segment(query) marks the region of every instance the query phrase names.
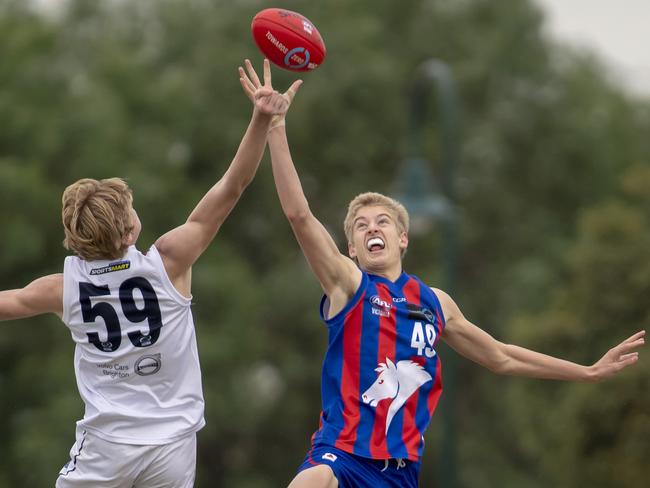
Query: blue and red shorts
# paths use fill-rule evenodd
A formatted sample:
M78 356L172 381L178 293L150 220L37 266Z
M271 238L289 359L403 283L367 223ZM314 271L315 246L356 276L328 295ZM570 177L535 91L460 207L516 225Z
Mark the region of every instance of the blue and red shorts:
M339 488L417 488L419 475L420 463L406 459L394 459L376 460L355 455L327 445L317 445L312 447L298 469L298 473L312 467L319 465L328 465L333 471L339 483Z

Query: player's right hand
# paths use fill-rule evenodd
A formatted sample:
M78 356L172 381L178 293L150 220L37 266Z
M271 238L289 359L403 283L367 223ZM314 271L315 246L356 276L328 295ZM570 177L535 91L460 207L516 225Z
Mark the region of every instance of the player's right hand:
M261 82L250 61L246 58L245 63L246 70L240 66L239 68L240 82L244 91L247 96L253 103L256 109L262 113L279 117L283 117L286 113L303 80L296 80L283 95L273 89L272 84L270 64L268 59L264 59L263 74L264 83Z

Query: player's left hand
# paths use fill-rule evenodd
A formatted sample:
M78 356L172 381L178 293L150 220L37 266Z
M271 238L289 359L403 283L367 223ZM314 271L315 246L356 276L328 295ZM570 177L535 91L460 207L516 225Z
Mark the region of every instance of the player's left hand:
M595 380L602 380L612 376L627 367L636 363L639 357L639 353L633 350L643 346L645 342L645 329L638 332L611 349L597 362L591 367L595 374Z

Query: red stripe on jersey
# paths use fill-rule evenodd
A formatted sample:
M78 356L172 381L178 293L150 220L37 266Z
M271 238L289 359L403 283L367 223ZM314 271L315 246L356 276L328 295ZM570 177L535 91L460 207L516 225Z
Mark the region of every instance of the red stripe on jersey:
M422 433L417 428L415 421L415 417L417 409L419 396L419 389L410 396L404 406L404 412L402 432L402 440L406 448L409 459L419 459L419 450L422 437ZM410 278L403 288L404 295L408 302L417 305L421 305L420 286L417 280ZM415 362L421 363L423 358L417 357L411 358Z
M377 284L377 289L378 295L389 307L387 311L383 306L382 309L389 312L389 316L380 316L379 323L378 350L377 363L387 363L387 358L394 362L396 354L396 340L397 336L395 311L389 289L384 284ZM393 399L384 399L379 402L376 407L373 429L371 435L369 448L372 457L378 459L390 457L387 447L386 436L386 426L388 411Z
M409 303L413 303L419 305L421 300L420 293L420 286L417 280L409 276L409 280L405 284L403 288L403 292L405 297Z
M421 439L421 432L416 428L415 418L419 396L419 388L408 399L403 408L403 420L402 439L407 451L409 460L417 460L419 457L419 450Z
M356 443L357 429L360 420L359 403L359 386L361 339L363 307L355 306L345 318L343 328L343 359L340 390L343 403L343 415L345 423L335 443L335 447L347 451ZM364 301L365 293L360 300Z
M442 365L440 361L438 361L436 371L436 375L434 381L434 385L429 394L427 401L428 408L431 416L435 410L442 392Z

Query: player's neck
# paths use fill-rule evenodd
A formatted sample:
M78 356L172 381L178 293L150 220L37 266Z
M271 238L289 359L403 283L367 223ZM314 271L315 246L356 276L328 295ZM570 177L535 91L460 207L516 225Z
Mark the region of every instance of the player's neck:
M378 268L376 269L370 268L363 270L368 273L385 278L391 282L395 282L401 275L403 270L402 270L401 261L398 265L392 266L388 268Z

